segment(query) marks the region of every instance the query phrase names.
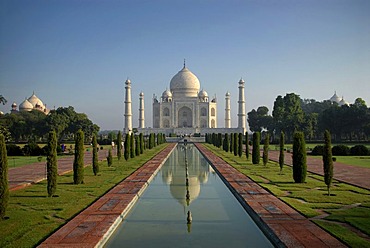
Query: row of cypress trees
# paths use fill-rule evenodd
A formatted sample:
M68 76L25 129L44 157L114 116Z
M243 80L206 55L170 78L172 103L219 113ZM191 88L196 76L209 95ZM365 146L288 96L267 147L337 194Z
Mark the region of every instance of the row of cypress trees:
M306 179L307 169L306 146L303 132L295 132L293 138L293 178L296 183L304 183ZM242 154L243 137L241 133L230 133L230 139L227 132L222 139L222 134L211 133L213 134L206 134L206 142L220 148L227 152L233 152L235 156L239 155L241 158ZM331 145L331 137L330 133L327 129L324 134L325 140L323 158L323 163L325 183L327 186L329 196L330 194L330 186L332 182L333 174L333 165ZM252 161L253 164L260 164L260 152L261 132L253 132ZM280 173L282 172L284 161L284 156L285 136L284 132L281 132L279 146L279 161ZM269 160L268 155L270 135L266 133L264 138L263 155L263 164L266 166ZM247 160L249 155L248 138L248 134L247 131L245 135L246 153Z

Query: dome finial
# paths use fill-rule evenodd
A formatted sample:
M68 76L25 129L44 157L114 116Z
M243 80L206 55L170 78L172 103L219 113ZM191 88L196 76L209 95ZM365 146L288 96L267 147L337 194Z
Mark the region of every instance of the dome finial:
M186 66L186 59L184 57L184 69Z

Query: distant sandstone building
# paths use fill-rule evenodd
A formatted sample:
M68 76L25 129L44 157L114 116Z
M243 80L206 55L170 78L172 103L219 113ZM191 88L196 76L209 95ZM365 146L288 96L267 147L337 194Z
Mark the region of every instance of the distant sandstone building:
M139 124L138 131L146 133L150 132L181 135L198 133L202 134L209 133L229 133L240 132L244 133L246 130L246 116L245 109L244 80L239 80L238 121L238 126L235 128L231 128L230 103L230 92L225 93L225 123L223 128L218 128L217 117L217 101L216 97L210 98L207 92L201 88L199 79L184 64L183 68L170 80L170 88L165 90L159 99L153 94L153 114L152 118L153 122L153 128L145 128L144 105L144 94L142 91L139 96ZM125 95L124 132L131 132L133 128L132 123L131 94L131 81L126 79L125 86Z

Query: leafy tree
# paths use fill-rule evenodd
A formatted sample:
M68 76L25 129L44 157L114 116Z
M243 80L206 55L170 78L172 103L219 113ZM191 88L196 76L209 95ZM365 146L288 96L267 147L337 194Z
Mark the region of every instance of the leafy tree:
M92 161L93 172L95 176L99 173L99 167L98 158L98 154L97 139L95 133L93 136L92 143L93 148L92 146L93 151L92 156L93 154Z
M257 108L257 111L254 109L246 115L248 115L248 123L251 131L254 132L258 131L260 132L264 129L270 130L270 129L274 127L272 126L273 120L272 116L269 116L268 113L269 109L265 106L261 106Z
M296 183L304 183L306 178L307 171L306 154L306 148L305 143L304 136L303 132L294 132L293 143L293 178Z
M244 134L240 133L238 135L238 154L240 158L242 156L243 146L243 135Z
M284 152L285 140L285 136L283 131L281 131L279 144L280 146L279 161L280 171L281 173L284 165Z
M324 140L323 159L324 175L325 183L327 186L328 192L329 197L330 195L330 189L332 181L333 175L333 161L332 156L331 137L330 132L327 130L326 129L324 136Z
M126 161L129 159L130 155L131 146L130 142L131 140L130 135L128 132L125 137L124 148L124 157Z
M50 133L49 131L48 146L47 144L48 149L47 154L47 186L48 196L51 197L55 194L57 186L58 167L57 166L57 140L55 131L51 131Z
M130 153L130 157L133 158L135 157L135 146L134 139L134 135L133 132L130 136L130 149L131 147Z
M0 134L0 220L4 219L5 217L6 211L8 204L9 198L8 177L8 165L7 154L4 135Z
M111 166L113 162L112 150L110 147L108 151L107 162L109 168Z
M264 166L266 166L268 162L268 158L269 144L269 133L266 132L264 141L263 154L263 162Z
M0 104L1 102L4 106L7 102L7 101L1 94L0 97Z
M121 131L118 131L117 138L117 154L118 160L120 160L122 155L122 136Z
M259 147L260 143L260 132L254 132L253 135L253 139L252 156L252 163L255 164L259 164L260 162L260 151Z
M248 161L249 157L249 141L248 136L248 132L249 131L245 132L245 140L246 154L246 158Z
M78 130L76 134L75 143L75 154L73 166L73 172L74 184L81 184L83 183L84 175L84 134L82 130Z

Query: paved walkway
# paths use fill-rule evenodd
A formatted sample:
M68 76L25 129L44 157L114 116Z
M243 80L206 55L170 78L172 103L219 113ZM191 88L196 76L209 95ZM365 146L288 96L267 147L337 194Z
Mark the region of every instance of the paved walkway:
M122 221L124 217L135 203L159 169L176 145L175 143L171 143L163 150L153 158L116 186L90 206L74 218L52 235L43 242L39 247L43 248L48 247L79 247L98 247L103 245L115 229Z
M11 168L9 170L8 178L9 186L9 190L12 191L20 189L41 181L46 179L46 161L40 162L27 165L21 167ZM66 156L58 159L58 174L61 175L65 174L73 170L73 166L74 156ZM88 152L85 152L84 159L85 166L92 164L92 151ZM98 157L99 161L106 159L107 154L109 150L99 150Z
M334 162L334 179L347 183L367 189L370 189L370 169L362 167L345 164L337 162ZM317 174L324 175L322 158L321 156L315 157L311 156L307 156L307 170ZM269 151L269 159L278 162L279 160L279 151ZM292 166L292 153L285 153L285 164Z
M247 211L260 227L263 230L275 241L279 247L340 247L346 247L346 246L322 229L276 197L272 195L248 177L241 173L200 144L196 144L201 153L212 163L223 179L242 204Z

